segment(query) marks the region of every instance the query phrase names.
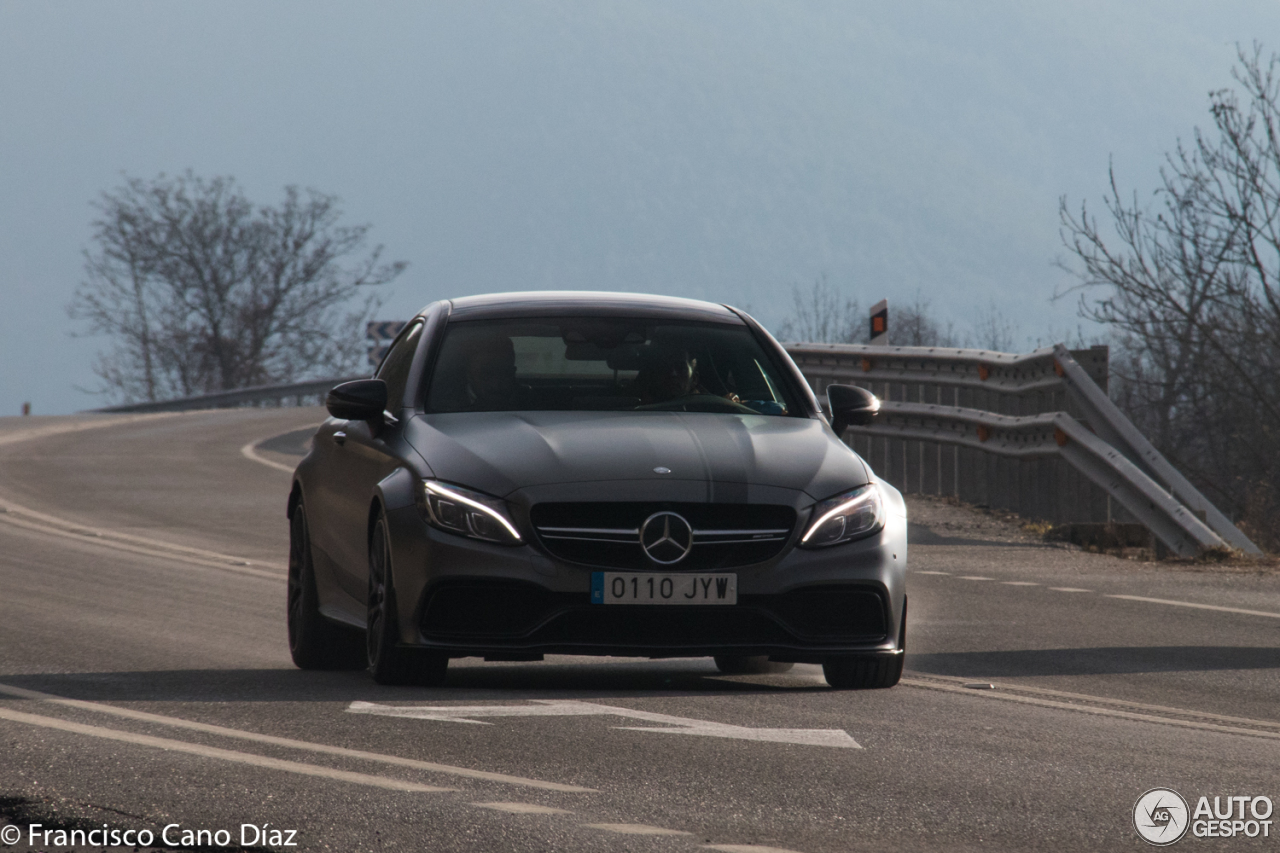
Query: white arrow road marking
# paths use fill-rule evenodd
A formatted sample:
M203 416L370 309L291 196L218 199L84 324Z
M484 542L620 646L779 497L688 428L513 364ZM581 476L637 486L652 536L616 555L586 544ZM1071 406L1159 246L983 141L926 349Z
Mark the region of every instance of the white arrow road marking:
M416 706L397 706L355 701L346 710L354 713L483 725L490 725L476 717L573 716L614 716L662 724L662 727L617 726L613 728L624 730L728 738L752 741L770 742L857 749L862 748L845 730L752 728L572 700L535 700L528 705Z

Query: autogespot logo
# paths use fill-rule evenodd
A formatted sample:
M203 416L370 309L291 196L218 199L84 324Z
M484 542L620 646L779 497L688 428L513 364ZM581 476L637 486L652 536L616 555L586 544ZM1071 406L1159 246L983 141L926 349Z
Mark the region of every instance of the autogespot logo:
M1143 794L1136 802L1133 813L1133 823L1139 835L1150 844L1158 846L1168 846L1178 841L1186 834L1189 824L1189 815L1187 803L1176 791L1164 788L1154 788Z

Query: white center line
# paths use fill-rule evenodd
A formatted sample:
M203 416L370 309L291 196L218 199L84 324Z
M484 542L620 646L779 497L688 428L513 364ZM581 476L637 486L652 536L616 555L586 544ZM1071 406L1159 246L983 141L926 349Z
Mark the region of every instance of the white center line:
M1035 586L1040 585L1036 582L1018 581L1007 581L1005 582L1000 582L1004 585L1019 586Z
M913 572L916 574L927 575L931 575L946 576L951 574L949 572L937 571L930 571L918 570Z
M994 580L993 578L981 576L961 576L957 579L960 579L974 581L989 581Z
M1050 587L1049 589L1053 591L1059 591L1073 593L1085 593L1092 592L1091 590L1079 588L1061 587Z
M703 846L704 848L719 851L723 853L798 853L798 851L770 846L747 844L709 844Z

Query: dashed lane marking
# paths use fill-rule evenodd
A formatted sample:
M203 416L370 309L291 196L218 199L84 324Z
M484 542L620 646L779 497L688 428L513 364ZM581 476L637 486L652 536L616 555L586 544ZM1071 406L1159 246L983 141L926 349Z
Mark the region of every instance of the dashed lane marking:
M1116 594L1108 594L1104 597L1116 599L1135 601L1223 612L1272 618L1280 618L1280 613L1229 607L1223 606L1137 596Z
M271 758L258 755L78 723L61 719L31 714L0 708L0 719L44 728L64 731L96 738L188 754L256 767L398 791L422 793L436 793L455 790L387 777L340 770L317 765Z
M1280 619L1280 612L1264 611L1201 603L1122 594L1110 594L1102 593L1103 597L1115 599L1220 612ZM1072 593L1093 593L1095 590L1067 587L1047 587L1051 590ZM1002 581L1001 585L1018 586L1038 586L1040 583L1023 581ZM982 576L957 576L956 579L976 581L986 581L994 579ZM930 571L913 571L914 574L945 575L949 573Z
M798 853L798 851L771 846L748 844L711 844L707 845L703 845L704 849L709 849L719 851L723 853Z
M71 699L0 683L0 694L135 720L253 742L348 758L359 759L418 770L547 790L574 793L589 793L593 789L425 761L267 735L124 708L100 703Z
M633 835L648 835L652 836L663 835L691 835L692 833L660 827L641 824L617 823L601 823L597 824L583 824L589 828L622 834Z
M977 698L998 700L1135 721L1168 725L1208 732L1259 737L1280 741L1280 722L1231 717L1204 712L1153 705L1006 683L992 682L989 689L973 690L960 679L921 673L908 673L901 680L901 685L966 695Z
M478 802L471 805L513 814L535 814L548 815L571 814L570 811L536 804L515 802Z

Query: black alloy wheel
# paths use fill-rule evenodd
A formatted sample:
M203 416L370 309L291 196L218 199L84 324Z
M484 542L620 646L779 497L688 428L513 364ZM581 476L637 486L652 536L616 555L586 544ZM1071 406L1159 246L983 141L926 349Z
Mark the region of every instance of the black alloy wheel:
M365 663L361 640L358 632L332 622L320 613L308 527L303 503L299 500L290 519L290 544L287 586L287 624L289 647L293 661L299 668L311 670L351 670L363 668Z
M435 686L444 683L449 657L437 652L409 649L399 646L396 603L386 521L380 512L370 539L367 608L366 652L368 669L378 684Z

